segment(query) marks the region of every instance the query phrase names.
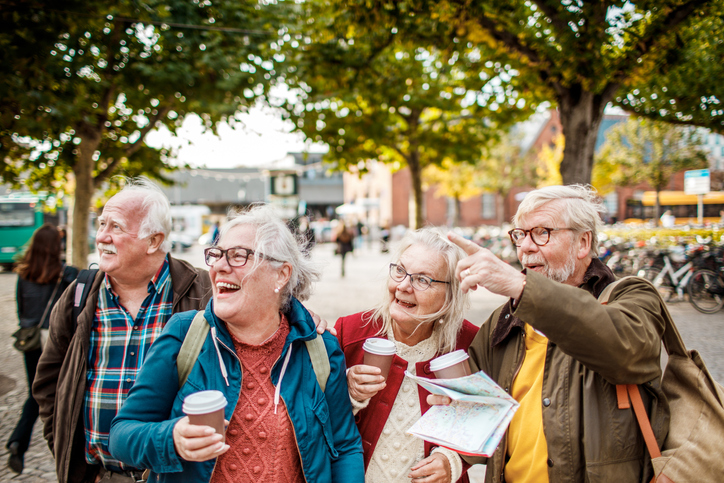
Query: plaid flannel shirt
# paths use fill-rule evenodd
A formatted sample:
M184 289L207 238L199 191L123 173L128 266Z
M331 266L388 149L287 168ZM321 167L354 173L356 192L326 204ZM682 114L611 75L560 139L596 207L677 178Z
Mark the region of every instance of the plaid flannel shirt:
M148 294L134 320L126 309L121 306L117 294L113 291L107 274L102 283L90 338L86 387L84 401L84 422L86 446L86 461L90 464L100 464L110 471L124 471L132 469L113 458L108 451L108 440L111 423L127 396L128 392L133 385L143 362L152 344L157 338L172 314L173 293L168 261L168 258L148 285Z

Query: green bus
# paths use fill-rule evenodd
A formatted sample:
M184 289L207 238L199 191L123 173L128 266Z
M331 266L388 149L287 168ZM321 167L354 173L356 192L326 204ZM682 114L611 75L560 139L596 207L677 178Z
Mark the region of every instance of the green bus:
M14 263L22 253L25 245L29 241L35 230L43 224L45 219L43 211L43 199L39 196L22 193L0 196L0 265L6 270L11 270Z

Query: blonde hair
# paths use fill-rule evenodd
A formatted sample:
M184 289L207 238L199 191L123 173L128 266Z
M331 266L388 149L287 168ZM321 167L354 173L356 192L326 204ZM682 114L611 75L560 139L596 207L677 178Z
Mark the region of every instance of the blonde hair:
M419 245L435 251L442 257L446 270L446 275L443 280L448 281L445 285L445 301L441 309L436 312L419 318L420 324L433 323L433 336L436 340L436 346L440 354L455 350L458 336L463 324L465 310L469 304L469 297L460 290L460 282L455 276L455 270L458 262L466 256L465 252L447 239L443 230L435 227L426 227L407 233L402 239L393 260L398 261L404 252L413 245ZM384 296L381 301L373 310L365 315L369 322L377 326L381 320L378 335L385 337L391 328L393 321L390 312L391 301L389 296Z

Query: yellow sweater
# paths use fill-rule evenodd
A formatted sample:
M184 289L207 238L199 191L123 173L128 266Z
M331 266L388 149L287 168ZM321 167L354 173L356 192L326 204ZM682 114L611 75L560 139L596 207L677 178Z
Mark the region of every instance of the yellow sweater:
M508 429L507 452L509 459L505 467L505 482L510 483L548 483L547 446L543 427L541 402L543 377L548 339L526 323L525 328L525 339L526 349L523 364L512 385L511 395L521 404Z

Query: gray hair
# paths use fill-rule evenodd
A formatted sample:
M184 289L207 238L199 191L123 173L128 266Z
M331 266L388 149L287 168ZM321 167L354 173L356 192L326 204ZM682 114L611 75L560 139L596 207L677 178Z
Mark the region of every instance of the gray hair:
M164 240L159 248L162 252L167 253L171 250L172 244L170 237L172 222L170 210L170 204L168 198L158 186L146 177L141 176L136 178L125 178L125 185L119 193L131 193L142 198L142 210L145 215L140 225L138 237L142 239L147 238L157 233L164 233Z
M274 258L269 263L278 268L286 262L292 266L291 278L281 292L281 310L285 311L290 307L292 296L301 301L307 300L311 295L314 282L319 280L321 271L309 257L306 240L303 236L294 234L270 205L258 203L252 205L247 211L232 211L229 215L229 221L220 228L220 239L236 226L253 226L256 230L253 251L268 258ZM261 257L253 257L252 271L256 269L264 259Z
M539 209L547 203L555 201L563 201L563 206L561 211L562 219L566 226L573 229L576 234L591 232L590 258L598 257L599 251L599 243L598 234L603 226L600 215L605 209L595 189L588 185L576 185L562 186L558 185L541 188L530 192L526 195L513 218L513 224L518 227L523 218Z
M451 283L446 284L445 301L441 309L434 313L420 318L420 323L433 322L433 333L432 337L436 338L438 353L445 353L455 350L458 334L462 328L465 310L469 304L469 296L460 290L460 282L455 275L457 263L466 256L465 252L446 238L444 229L435 227L426 227L414 231L410 231L404 236L395 252L395 261L399 261L403 253L413 245L420 245L439 253L443 260L446 270L445 280ZM370 320L374 323L379 320L383 322L377 335L386 336L392 326L392 319L390 313L391 300L389 296L385 296L370 315Z

